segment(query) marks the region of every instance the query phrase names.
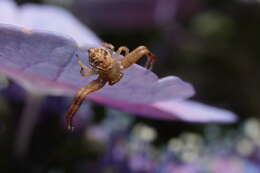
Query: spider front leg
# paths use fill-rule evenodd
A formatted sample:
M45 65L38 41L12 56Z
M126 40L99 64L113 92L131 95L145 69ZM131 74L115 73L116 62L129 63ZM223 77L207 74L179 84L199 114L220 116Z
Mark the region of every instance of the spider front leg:
M87 77L97 74L97 73L88 67L82 62L78 56L77 55L78 60L77 61L81 68L80 70L80 74L85 77Z
M80 72L81 76L88 77L98 74L94 71L92 70L90 71L86 71L88 72L84 71L85 69L81 67Z
M129 67L141 58L141 57L146 56L148 58L146 62L145 67L146 68L150 70L152 69L154 62L156 58L154 54L148 49L144 46L140 46L138 47L124 57L120 62L122 66L122 69L127 69Z
M75 114L78 110L80 107L82 103L85 99L87 95L102 88L103 88L107 81L104 80L100 77L99 77L95 80L94 80L88 84L84 87L80 89L79 90L75 96L71 105L70 106L66 116L67 127L69 130L73 130L73 118Z
M102 42L102 46L103 46L110 50L110 53L113 54L114 48L114 46L112 44L104 42Z
M115 59L118 60L119 60L119 56L120 56L122 52L125 52L125 56L129 54L129 49L127 47L123 46L119 47L115 55L114 56Z
M112 44L104 42L100 43L103 44L101 45L111 50L114 50L114 46Z

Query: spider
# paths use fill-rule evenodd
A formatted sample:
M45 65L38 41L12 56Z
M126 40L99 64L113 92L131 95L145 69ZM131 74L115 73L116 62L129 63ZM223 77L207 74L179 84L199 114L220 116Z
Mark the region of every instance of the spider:
M87 95L104 87L106 83L113 85L120 81L123 76L122 70L124 70L128 68L142 57L147 55L147 60L145 66L147 69L151 70L155 60L155 55L149 50L144 46L140 46L130 52L128 48L124 46L119 47L117 51L114 54L114 45L107 43L102 43L102 47L92 48L88 49L89 57L89 62L90 68L83 64L80 58L77 56L78 60L77 61L80 67L80 74L85 77L87 77L98 74L98 78L89 83L85 86L78 90L75 96L71 105L70 106L66 116L67 126L68 130L73 130L73 125L72 121L75 114L80 107L80 106L85 99ZM123 51L125 56L121 58Z

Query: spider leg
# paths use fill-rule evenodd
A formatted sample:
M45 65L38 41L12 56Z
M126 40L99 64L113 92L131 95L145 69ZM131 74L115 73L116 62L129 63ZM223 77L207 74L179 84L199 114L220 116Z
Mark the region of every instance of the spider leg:
M114 46L111 44L109 43L104 42L100 43L103 44L101 45L109 49L114 50Z
M93 75L96 75L97 73L93 71L91 72L85 72L83 68L81 68L80 71L81 76L85 77L89 77Z
M115 47L111 44L110 43L102 42L102 46L103 46L109 49L111 54L113 54L114 48Z
M78 58L77 63L80 65L81 69L82 69L90 73L95 72L93 70L88 67L82 62L80 58Z
M80 89L79 90L76 94L71 105L70 106L68 111L66 115L67 128L70 130L73 130L73 126L72 124L73 118L75 114L80 107L82 103L85 99L87 95L102 88L106 83L107 81L104 80L100 77L99 77L95 80L94 80L88 84L84 87Z
M77 62L80 66L81 67L80 72L81 75L85 77L87 77L97 74L97 73L85 65L77 55L78 59Z
M129 49L127 47L123 46L119 47L115 55L114 56L115 59L118 60L119 60L119 56L120 56L122 52L125 52L125 56L129 54Z
M148 49L144 46L139 46L123 58L120 62L122 66L122 69L127 69L129 67L141 58L141 57L146 56L147 56L147 60L145 65L145 69L146 68L150 70L152 69L154 62L156 58L154 54Z

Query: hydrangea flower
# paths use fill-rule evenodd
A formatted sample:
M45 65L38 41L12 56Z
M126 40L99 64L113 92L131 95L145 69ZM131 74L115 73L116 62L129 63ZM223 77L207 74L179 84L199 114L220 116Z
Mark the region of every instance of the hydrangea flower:
M78 89L86 84L93 79L93 77L85 78L80 76L79 71L80 69L76 61L75 54L79 55L86 63L88 58L86 49L93 47L100 46L100 39L92 32L86 28L69 13L57 7L48 6L26 5L18 8L12 1L0 1L0 7L1 14L0 22L5 24L0 24L0 72L8 76L30 92L39 93L43 95L68 96L72 96ZM152 118L190 121L195 122L209 122L213 121L222 122L231 122L236 119L234 113L226 110L216 108L192 101L186 100L195 93L192 85L175 76L169 76L159 79L154 73L149 71L138 65L135 65L124 71L124 77L119 83L114 86L106 86L101 90L90 95L88 98L99 103L129 112L134 113ZM79 45L85 48L79 48Z
M101 170L114 170L120 172L126 172L137 173L141 172L154 173L189 173L212 172L224 172L228 170L233 173L244 173L249 172L255 173L259 172L259 162L251 157L258 153L258 150L253 150L249 153L243 154L237 149L244 135L254 135L255 131L249 132L251 128L255 129L259 126L259 121L254 119L247 121L243 130L241 130L242 128L237 129L238 133L232 135L228 134L226 130L224 135L214 139L211 139L212 144L204 138L203 135L190 132L183 133L178 136L173 138L169 141L167 146L154 146L153 143L156 138L156 130L144 124L137 124L131 128L132 120L124 113L109 109L107 115L104 121L99 126L95 126L88 131L86 136L91 137L99 141L106 142L108 146L108 150L104 155L100 162L98 168ZM244 146L242 150L248 150L248 146ZM227 139L230 143L228 144L224 144ZM219 149L214 149L216 144ZM92 134L96 134L95 138ZM257 138L259 141L259 136Z

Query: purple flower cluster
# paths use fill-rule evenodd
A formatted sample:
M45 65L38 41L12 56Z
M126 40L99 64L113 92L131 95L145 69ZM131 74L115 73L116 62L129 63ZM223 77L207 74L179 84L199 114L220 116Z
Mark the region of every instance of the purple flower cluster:
M167 146L155 147L152 142L157 138L157 133L153 128L143 124L137 124L133 127L131 127L132 119L128 116L113 110L109 109L107 117L100 125L90 128L87 132L87 138L95 138L102 141L108 145L108 150L105 155L100 161L100 170L110 170L116 172L149 173L172 173L176 172L180 173L223 172L227 171L231 173L259 173L260 167L255 161L260 158L260 155L256 156L252 159L259 147L260 135L254 130L258 130L260 126L260 122L252 119L247 121L241 129L239 135L234 135L231 131L221 137L217 137L210 141L214 143L207 142L207 135L208 131L215 131L215 135L217 135L216 131L220 130L218 126L209 126L207 131L204 135L204 137L198 134L189 132L183 133L178 137L174 138L169 141ZM243 141L247 138L247 142ZM214 135L214 132L210 134Z

